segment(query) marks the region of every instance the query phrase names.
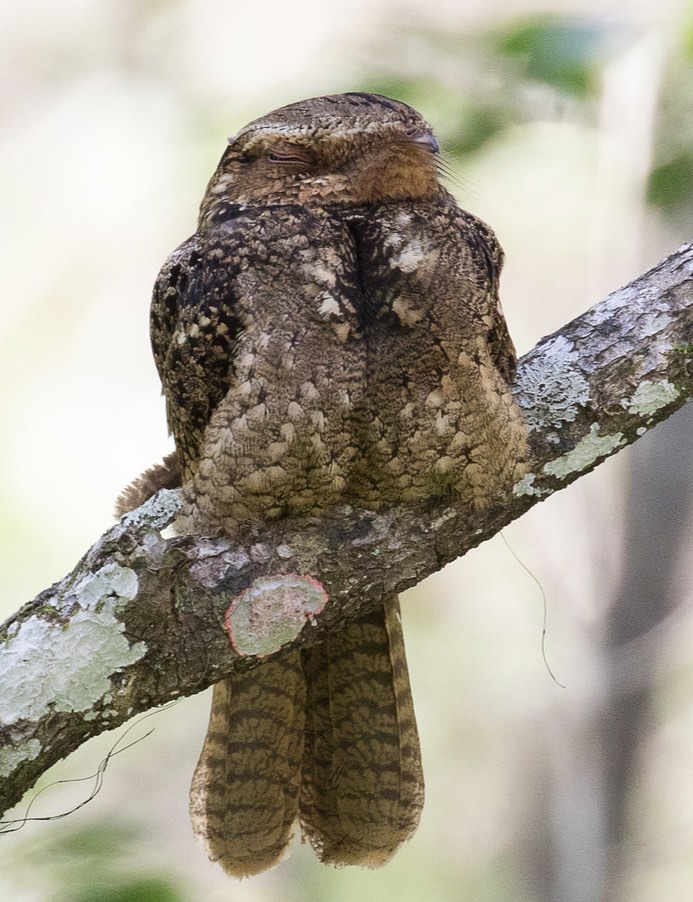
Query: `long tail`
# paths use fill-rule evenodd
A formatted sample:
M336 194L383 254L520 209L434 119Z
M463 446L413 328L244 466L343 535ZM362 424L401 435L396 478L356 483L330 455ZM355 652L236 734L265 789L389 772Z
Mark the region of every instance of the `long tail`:
M337 865L355 864L376 867L388 861L402 843L414 834L423 805L424 787L419 744L408 673L397 597L388 600L382 608L346 625L342 630L333 632L322 644L302 651L307 690L305 750L300 799L300 819L303 833L323 861Z
M274 656L257 667L231 677L215 686L207 735L193 778L190 795L190 811L194 832L212 859L219 862L228 874L239 877L256 874L276 864L287 852L297 817L304 728L305 685L298 651L291 650Z

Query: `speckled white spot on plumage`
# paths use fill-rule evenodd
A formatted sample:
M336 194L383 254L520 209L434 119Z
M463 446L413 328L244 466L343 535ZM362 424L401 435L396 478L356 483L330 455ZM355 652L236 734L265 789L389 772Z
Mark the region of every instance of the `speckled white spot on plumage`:
M426 255L424 248L419 240L413 239L405 244L397 254L393 254L389 261L390 268L399 270L405 273L413 273L424 262Z
M317 298L320 302L318 309L320 316L326 319L332 316L339 316L341 312L340 306L334 296L327 292L325 292Z

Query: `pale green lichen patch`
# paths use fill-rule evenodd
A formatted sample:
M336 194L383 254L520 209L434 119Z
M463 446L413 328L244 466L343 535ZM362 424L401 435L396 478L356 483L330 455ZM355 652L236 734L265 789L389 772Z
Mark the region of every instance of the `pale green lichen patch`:
M599 435L599 424L593 423L588 434L569 452L551 461L544 465L543 472L562 480L572 474L584 471L598 460L607 456L619 447L625 444L625 438L621 432L603 436Z
M536 474L528 473L513 486L513 494L517 496L529 496L538 497L544 495L549 494L550 490L546 489L542 489L534 486L534 482L536 478Z
M82 609L96 606L105 598L115 596L122 599L131 600L136 596L138 585L137 575L132 569L109 563L96 573L87 575L72 588L71 595L76 596Z
M123 634L124 626L116 615L123 601L133 598L137 590L137 578L134 571L115 565L110 565L80 581L72 590L72 596L80 605L64 624L33 615L21 625L20 629L0 647L0 724L8 725L24 719L37 720L49 709L67 712L87 711L111 689L110 677L117 671L140 660L146 652L146 644L139 642L131 645Z
M580 409L589 402L590 394L589 383L574 363L578 357L573 344L560 335L545 346L541 359L532 360L518 371L516 382L516 399L525 412L525 419L530 429L560 427L563 423L575 421Z
M147 526L157 530L162 530L170 524L181 510L182 502L179 491L175 489L162 489L157 492L141 506L123 517L123 525L139 527Z
M284 574L258 578L245 590L234 598L226 614L227 631L233 646L240 655L266 656L277 651L284 645L296 638L306 623L319 614L326 604L328 596L321 584L312 577L298 574Z
M36 739L31 739L24 743L15 747L11 747L7 746L0 749L0 777L6 777L12 774L15 769L24 761L36 759L41 751L41 743Z
M679 390L671 383L666 380L659 382L646 381L639 385L629 402L624 402L625 407L627 403L628 412L636 415L649 417L654 415L662 408L676 401L680 394Z

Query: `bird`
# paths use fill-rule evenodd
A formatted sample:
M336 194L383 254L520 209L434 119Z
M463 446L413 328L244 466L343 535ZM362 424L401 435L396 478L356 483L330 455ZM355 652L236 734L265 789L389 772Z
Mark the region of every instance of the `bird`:
M240 536L269 521L321 517L343 505L369 511L445 498L476 513L520 479L527 461L527 429L511 390L517 359L498 298L503 252L490 226L460 208L445 186L439 144L426 120L408 104L374 93L354 92L312 98L284 106L251 122L230 139L202 199L196 232L170 255L156 279L151 306L151 341L176 452L135 481L120 497L119 512L134 508L161 486L181 486L183 509L175 527L180 534ZM230 876L247 877L273 867L287 854L296 828L325 864L376 867L386 863L417 828L424 799L424 778L397 596L387 597L309 648L288 647L215 685L207 735L192 781L189 806L195 835Z

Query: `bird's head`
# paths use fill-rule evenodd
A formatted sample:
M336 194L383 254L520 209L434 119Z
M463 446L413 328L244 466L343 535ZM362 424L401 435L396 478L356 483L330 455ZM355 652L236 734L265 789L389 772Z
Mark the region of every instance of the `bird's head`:
M433 195L439 190L438 171L438 144L429 127L417 111L406 104L376 94L349 93L309 99L286 106L253 121L232 138L208 187L201 211L201 221L207 220L221 202L248 204L300 203L306 205L331 203L360 204Z

